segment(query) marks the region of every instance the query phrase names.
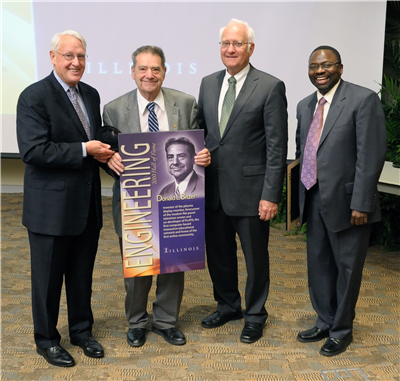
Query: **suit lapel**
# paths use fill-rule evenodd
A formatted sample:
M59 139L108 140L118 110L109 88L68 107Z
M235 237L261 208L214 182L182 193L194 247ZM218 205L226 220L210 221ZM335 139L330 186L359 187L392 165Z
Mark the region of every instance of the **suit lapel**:
M129 97L124 109L126 125L131 133L140 133L141 131L140 123L139 112L137 97L137 89L133 90L135 91L132 91Z
M216 74L214 83L213 83L212 87L207 93L207 97L210 98L211 110L211 120L214 120L213 126L216 126L217 131L216 132L218 136L220 135L219 128L219 120L218 113L219 99L222 85L224 77L225 77L226 70L223 70Z
M230 116L228 121L222 138L226 135L237 117L240 113L242 109L253 92L257 86L259 78L257 71L250 65L250 70L246 78L241 90L236 99ZM222 86L222 80L221 83Z
M302 132L303 136L302 140L304 145L303 148L304 148L308 134L312 121L317 101L317 96L315 91L314 95L308 105L307 110L304 116L304 122L301 124L305 126L305 128Z
M88 114L89 119L90 123L90 130L92 139L95 139L96 130L95 125L95 116L93 112L93 102L89 93L84 85L80 84L79 85L79 90L81 95L84 102L85 107ZM81 124L81 125L84 131L84 129L82 123ZM86 137L86 133L85 131L85 135Z
M162 90L164 98L164 102L166 110L168 120L169 130L172 131L177 131L179 128L179 109L175 106L176 102L175 101L169 94L167 90L163 89Z
M195 189L197 184L198 176L196 172L194 171L192 176L189 181L186 191L187 194L193 193L193 192Z
M319 145L320 146L322 145L325 139L333 127L337 119L344 108L346 96L345 95L345 88L346 86L344 81L342 80L337 89L332 101L323 129L320 140Z
M71 102L63 88L58 82L53 73L50 76L53 94L53 98L54 102L58 104L60 108L71 121L73 125L82 136L85 139L82 141L87 141L88 139L87 135L79 118Z

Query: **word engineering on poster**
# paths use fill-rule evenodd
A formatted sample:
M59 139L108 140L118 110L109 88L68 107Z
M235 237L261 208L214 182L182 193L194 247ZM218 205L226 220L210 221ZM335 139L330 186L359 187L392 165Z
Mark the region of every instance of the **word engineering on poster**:
M118 134L119 152L125 168L120 177L123 257L124 278L185 271L205 268L204 186L204 168L194 164L194 155L204 148L204 134L201 130L167 132Z

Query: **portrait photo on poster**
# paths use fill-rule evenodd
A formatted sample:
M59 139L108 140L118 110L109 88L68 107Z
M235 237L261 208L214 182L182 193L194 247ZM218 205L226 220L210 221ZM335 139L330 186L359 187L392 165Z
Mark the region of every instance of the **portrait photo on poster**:
M204 132L200 130L180 131L132 134L118 134L119 150L125 169L120 179L121 191L121 213L123 232L124 277L130 277L186 271L205 268L204 188L204 168L194 164L194 156L204 148Z

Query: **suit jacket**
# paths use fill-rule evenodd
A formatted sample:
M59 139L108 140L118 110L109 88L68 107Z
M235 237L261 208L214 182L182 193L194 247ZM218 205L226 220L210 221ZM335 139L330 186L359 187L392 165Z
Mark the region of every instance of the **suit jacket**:
M52 73L49 76L25 89L19 97L17 108L17 137L21 157L25 164L23 215L23 224L32 232L49 235L77 235L82 233L87 223L92 192L94 192L97 215L97 223L100 230L102 226L101 193L99 170L99 162L90 156L83 158L82 143L89 139L69 98ZM93 135L101 125L100 106L100 98L97 90L80 81L79 88L89 116Z
M205 182L203 177L199 175L194 171L192 176L189 181L184 195L190 195L198 197L204 197L204 186ZM175 195L175 190L176 186L174 181L163 188L159 194L163 197L171 197Z
M166 88L162 88L169 127L170 131L196 129L198 128L197 119L197 104L195 98L192 96L176 90ZM118 128L123 133L141 133L137 96L137 89L136 89L110 102L104 106L103 119L104 123ZM113 198L112 205L115 231L120 237L122 236L120 198L120 188L119 177L115 175L115 181L113 187Z
M241 90L237 97L223 136L219 135L218 106L220 91L225 74L225 70L210 75L202 79L199 98L199 127L205 130L205 143L211 154L211 163L206 169L206 208L216 209L220 202L226 214L233 216L258 216L259 203L261 199L279 203L281 198L283 179L286 165L287 147L287 105L284 83L278 79L251 66L248 74Z
M366 88L341 80L333 99L323 128L317 153L318 180L324 219L329 230L336 232L349 228L352 210L369 213L368 222L377 222L381 217L377 187L378 180L383 167L386 153L386 132L385 119L380 100L374 92ZM317 101L316 92L301 101L297 107L297 115L298 123L296 135L297 157L300 157L300 172L303 161L303 154L309 128L311 124ZM300 182L299 190L301 223L307 220L304 212L306 191L304 185Z

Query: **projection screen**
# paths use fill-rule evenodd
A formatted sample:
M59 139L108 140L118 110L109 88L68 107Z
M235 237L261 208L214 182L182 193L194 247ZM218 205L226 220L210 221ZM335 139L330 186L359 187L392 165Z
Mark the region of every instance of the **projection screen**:
M158 45L165 51L168 69L164 86L174 88L193 95L197 98L202 77L223 68L219 51L219 29L233 17L249 22L255 32L255 51L250 61L255 67L279 78L285 82L287 92L289 119L289 142L288 159L295 157L296 104L303 98L315 90L308 78L308 58L312 50L319 45L332 45L341 53L344 68L343 79L371 88L378 93L382 75L383 51L386 1L326 2L205 2L48 2L12 2L2 1L2 94L1 98L2 132L1 152L3 156L18 153L15 129L15 112L18 96L24 88L49 74L52 70L49 54L50 41L54 33L69 29L78 30L88 42L87 53L89 57L82 80L96 88L100 94L103 105L136 87L130 73L132 51L143 45Z

